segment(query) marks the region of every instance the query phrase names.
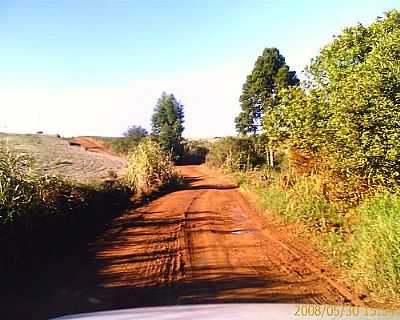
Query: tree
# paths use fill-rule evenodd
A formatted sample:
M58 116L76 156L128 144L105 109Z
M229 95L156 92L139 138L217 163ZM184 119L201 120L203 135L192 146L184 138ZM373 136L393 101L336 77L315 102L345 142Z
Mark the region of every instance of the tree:
M291 88L279 91L279 103L272 114L264 116L264 132L277 140L284 140L294 148L309 151L323 159L326 167L349 180L359 177L372 184L394 185L400 183L400 46L400 12L393 10L369 26L358 25L346 29L321 51L308 68L310 79L309 88ZM273 115L277 119L268 121Z
M296 86L299 82L295 71L290 71L284 57L280 54L278 49L274 48L266 48L261 55L257 59L251 74L247 76L247 79L243 86L242 94L240 100L242 110L235 120L236 128L239 133L245 135L252 133L257 133L260 128L262 118L264 113L268 110L272 110L276 104L277 94L280 89L290 86Z
M140 126L133 125L129 127L123 134L124 137L127 138L139 141L142 138L146 137L148 134L147 130L144 128Z
M325 92L326 97L324 107L330 110L330 116L326 124L325 143L330 146L328 151L333 161L332 166L346 174L355 174L363 176L373 181L388 184L399 181L400 169L400 50L400 11L392 11L387 13L385 18L380 18L374 23L367 27L360 24L354 27L345 29L332 43L323 49L309 70L316 81L316 87Z
M182 143L182 137L184 117L183 105L177 101L173 94L167 94L164 92L158 101L151 120L152 124L152 134L157 137L158 140L162 146L166 151L171 152L175 160L178 159L182 148L181 141Z

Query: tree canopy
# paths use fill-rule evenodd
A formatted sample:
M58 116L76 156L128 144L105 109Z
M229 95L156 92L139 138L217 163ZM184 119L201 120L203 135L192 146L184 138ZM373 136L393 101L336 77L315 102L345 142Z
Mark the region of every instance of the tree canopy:
M246 82L244 83L240 100L242 110L235 120L236 128L239 133L245 135L251 133L256 133L260 128L262 116L268 110L273 109L276 104L277 93L281 89L290 86L298 85L299 81L296 75L295 71L290 71L289 66L286 64L285 59L276 48L266 48L261 55L257 59L251 74L247 76Z
M177 101L173 94L167 94L164 92L157 102L151 121L152 123L152 134L157 137L158 140L162 146L166 151L171 152L174 158L177 159L181 151L182 133L184 129L183 125L184 121L184 114L183 105Z
M400 12L394 10L367 27L360 24L346 29L329 44L321 50L319 54L312 62L308 69L310 81L305 88L289 88L279 92L279 104L274 111L275 121L264 121L264 132L278 142L285 142L294 147L313 152L324 158L327 166L345 176L361 176L369 181L389 185L399 181L400 167Z

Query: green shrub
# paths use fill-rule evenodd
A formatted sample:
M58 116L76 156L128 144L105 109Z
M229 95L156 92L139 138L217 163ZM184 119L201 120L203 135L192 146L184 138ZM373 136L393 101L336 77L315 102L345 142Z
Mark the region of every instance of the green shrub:
M112 150L119 154L127 154L133 150L137 145L139 142L136 140L128 138L119 138L114 140L110 143Z
M343 30L341 34L335 37L332 42L323 48L308 68L308 80L305 86L280 90L277 94L279 103L275 107L264 114L263 125L263 133L278 144L283 143L305 153L316 155L322 160L321 165L346 179L363 178L367 184L380 184L390 188L400 184L400 46L400 11L392 10L368 26L360 24Z
M215 142L211 145L209 153L207 154L206 161L210 166L221 168L228 171L244 171L264 165L267 161L267 157L265 151L265 145L262 141L262 137L258 136L253 137L231 137L223 138Z
M138 144L142 138L138 139L135 139L131 137L116 137L112 138L102 137L95 138L98 139L102 141L112 150L116 153L122 155L126 155L133 150Z
M200 164L205 162L207 155L209 151L210 145L207 141L201 140L183 140L182 145L183 151L177 163L182 164Z
M170 154L166 153L160 145L150 139L146 139L137 145L137 146L129 156L124 178L127 185L139 195L146 193L159 188L171 182L176 178L176 174L174 170L172 159Z

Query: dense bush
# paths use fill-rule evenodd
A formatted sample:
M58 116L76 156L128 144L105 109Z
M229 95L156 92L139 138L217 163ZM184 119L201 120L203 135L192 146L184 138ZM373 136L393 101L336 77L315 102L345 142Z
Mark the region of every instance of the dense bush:
M132 125L123 133L123 137L107 138L100 138L116 153L122 155L126 155L130 152L139 144L141 140L148 136L148 132L140 126Z
M129 138L131 137L121 137L117 138L114 138L108 141L108 146L110 146L112 150L118 154L122 155L126 155L133 150L139 144L140 140Z
M307 88L290 88L279 91L279 105L265 113L263 122L265 134L277 145L284 143L293 148L302 149L319 157L324 170L332 170L337 178L339 176L346 180L361 176L367 184L379 184L391 187L400 182L400 50L398 44L400 40L400 12L393 10L366 28L361 24L345 30L320 52L308 69L310 80Z
M182 145L182 149L183 149L182 153L177 162L179 164L200 164L205 162L210 147L210 143L205 140L183 140Z
M126 136L122 137L94 137L96 140L103 144L109 149L110 149L115 153L119 155L124 156L128 155L128 153L134 150L134 149L140 142L145 137L138 138L134 138L130 136Z
M262 166L267 162L266 147L261 136L256 136L252 137L232 137L222 138L215 142L210 146L210 150L207 155L206 160L209 165L231 171L243 170L247 170Z
M26 154L14 154L3 147L0 150L0 208L1 212L0 219L0 224L3 225L15 223L20 223L28 227L32 227L34 220L55 212L61 208L63 211L69 207L71 203L81 202L80 195L71 183L56 177L47 176L41 177L37 176L31 169L31 160Z
M162 187L173 181L176 177L171 156L156 142L150 139L146 139L137 145L133 152L129 154L128 162L124 178L126 184L138 195L149 192Z

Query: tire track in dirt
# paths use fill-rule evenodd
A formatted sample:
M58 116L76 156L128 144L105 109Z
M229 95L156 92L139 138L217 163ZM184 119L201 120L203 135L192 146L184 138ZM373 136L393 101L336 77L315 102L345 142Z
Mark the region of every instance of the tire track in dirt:
M77 137L73 139L71 143L74 145L78 145L83 147L85 150L102 154L118 157L118 155L109 148L107 148L104 144L93 138L89 137L85 137L81 136L82 137Z

